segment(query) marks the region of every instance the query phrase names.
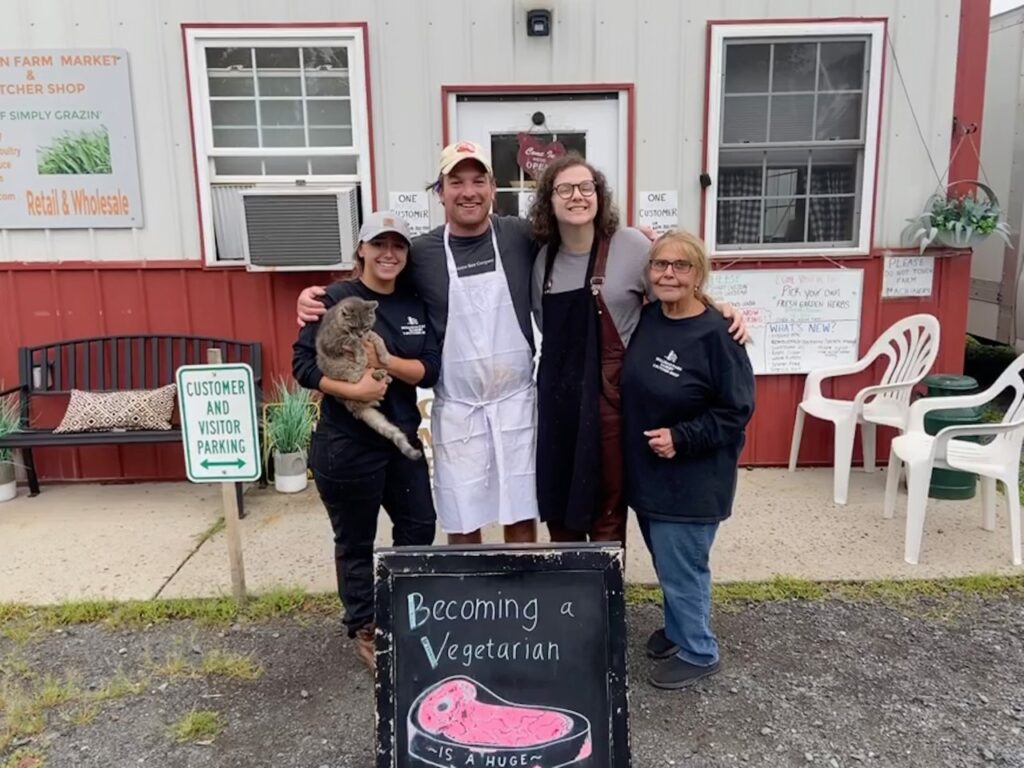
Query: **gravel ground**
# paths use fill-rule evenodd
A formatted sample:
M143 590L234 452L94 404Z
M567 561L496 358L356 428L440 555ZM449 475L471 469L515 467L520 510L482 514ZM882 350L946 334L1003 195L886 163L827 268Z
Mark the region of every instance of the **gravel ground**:
M664 766L1024 766L1024 605L1019 598L966 596L933 601L918 599L905 604L782 601L723 609L714 616L723 651L723 671L694 690L667 693L654 690L644 681L651 664L641 653L646 636L661 624L659 608L643 604L629 607L631 740L633 768ZM105 768L136 766L182 767L373 768L373 686L333 621L300 617L216 628L178 621L131 632L84 625L19 640L0 638L0 718L0 742L17 706L17 691L41 687L46 678L73 680L82 691L98 692L119 676L146 681L141 691L101 702L86 716L79 704L67 703L47 708L43 730L0 750L0 767L37 768L26 755L43 755L46 766ZM171 675L172 667L199 666L219 651L249 655L264 671L258 679L246 681L215 674ZM225 719L224 731L208 744L177 743L170 727L193 708L218 712ZM21 748L21 765L11 757Z

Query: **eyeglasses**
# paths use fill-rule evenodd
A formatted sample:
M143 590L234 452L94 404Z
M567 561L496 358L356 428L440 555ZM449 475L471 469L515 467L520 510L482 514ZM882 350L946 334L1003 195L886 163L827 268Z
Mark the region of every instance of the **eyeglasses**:
M694 266L690 261L682 260L671 261L660 259L649 260L649 265L652 272L659 273L664 273L670 266L675 274L687 274L691 272Z
M596 183L592 180L587 180L577 184L569 183L562 183L555 186L554 191L561 199L570 199L573 195L575 189L578 189L581 195L585 197L590 197L594 195L596 191Z

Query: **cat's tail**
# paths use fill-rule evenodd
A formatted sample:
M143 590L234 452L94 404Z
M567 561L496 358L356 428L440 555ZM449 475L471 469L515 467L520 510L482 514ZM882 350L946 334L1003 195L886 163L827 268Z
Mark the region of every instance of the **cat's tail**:
M413 446L403 431L391 422L387 418L382 412L373 407L367 407L352 411L354 415L365 423L372 429L395 444L404 456L417 462L423 456L422 452Z

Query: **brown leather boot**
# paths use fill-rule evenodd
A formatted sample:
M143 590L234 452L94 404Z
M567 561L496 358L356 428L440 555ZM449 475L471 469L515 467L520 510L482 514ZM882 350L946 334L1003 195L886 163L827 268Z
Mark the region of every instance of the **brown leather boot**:
M375 625L371 623L360 628L356 632L354 640L355 644L355 653L367 666L371 672L375 672Z

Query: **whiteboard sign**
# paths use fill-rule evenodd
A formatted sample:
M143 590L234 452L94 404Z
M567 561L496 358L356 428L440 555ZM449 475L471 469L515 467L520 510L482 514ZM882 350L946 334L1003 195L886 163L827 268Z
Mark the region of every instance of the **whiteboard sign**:
M638 211L637 225L641 227L648 226L660 234L678 227L678 192L674 190L666 191L649 191L641 192L639 197L640 203Z
M885 255L883 259L884 268L882 296L886 298L899 297L931 296L934 276L934 256L919 256Z
M708 293L715 301L731 304L743 313L751 338L747 348L755 374L789 374L806 373L814 369L855 362L858 358L863 286L863 269L791 269L787 270L732 270L712 273Z
M410 192L389 192L389 209L402 217L409 226L413 238L426 233L431 229L430 223L428 193L424 191L414 191Z

